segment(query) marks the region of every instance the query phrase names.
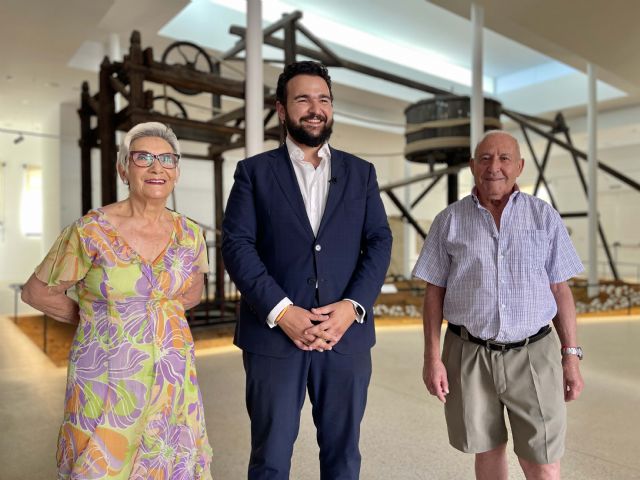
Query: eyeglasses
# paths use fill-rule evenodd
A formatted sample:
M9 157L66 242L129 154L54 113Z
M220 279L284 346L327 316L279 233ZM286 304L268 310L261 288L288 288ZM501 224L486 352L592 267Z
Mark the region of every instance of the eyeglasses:
M154 162L157 159L162 167L166 169L173 169L177 167L179 161L180 155L173 153L163 153L155 155L149 152L143 151L131 151L130 156L136 166L144 168L150 167Z

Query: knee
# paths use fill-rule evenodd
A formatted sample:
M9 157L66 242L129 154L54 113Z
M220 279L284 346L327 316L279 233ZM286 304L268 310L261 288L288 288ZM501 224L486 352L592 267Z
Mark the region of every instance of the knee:
M560 463L559 461L547 464L541 464L530 461L520 457L518 457L519 462L525 474L527 480L560 480Z
M483 461L488 461L492 460L499 459L506 457L506 448L508 444L504 443L493 449L484 452L476 453L476 460Z

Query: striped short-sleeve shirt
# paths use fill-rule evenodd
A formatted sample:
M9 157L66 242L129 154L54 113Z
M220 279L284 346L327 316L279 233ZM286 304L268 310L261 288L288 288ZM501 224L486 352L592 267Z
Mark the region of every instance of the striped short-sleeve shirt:
M558 212L545 202L533 196L521 192L515 189L502 213L499 230L489 211L482 206L474 194L450 205L436 216L413 271L414 276L446 289L443 310L444 318L452 323L464 326L473 336L503 342L518 341L532 335L552 320L558 310L549 285L565 281L584 270L581 262Z

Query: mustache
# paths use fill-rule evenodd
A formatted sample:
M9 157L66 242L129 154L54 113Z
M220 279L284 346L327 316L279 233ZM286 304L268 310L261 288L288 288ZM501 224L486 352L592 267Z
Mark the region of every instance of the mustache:
M323 115L317 114L310 114L306 116L300 118L300 121L314 120L317 119L322 121L325 122L327 121L327 117Z

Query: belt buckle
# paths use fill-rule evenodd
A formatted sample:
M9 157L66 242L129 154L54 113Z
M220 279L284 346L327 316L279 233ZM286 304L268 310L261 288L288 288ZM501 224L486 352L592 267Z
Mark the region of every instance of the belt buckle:
M495 342L491 340L486 340L485 343L486 348L490 350L501 351L503 352L506 351L506 344Z

